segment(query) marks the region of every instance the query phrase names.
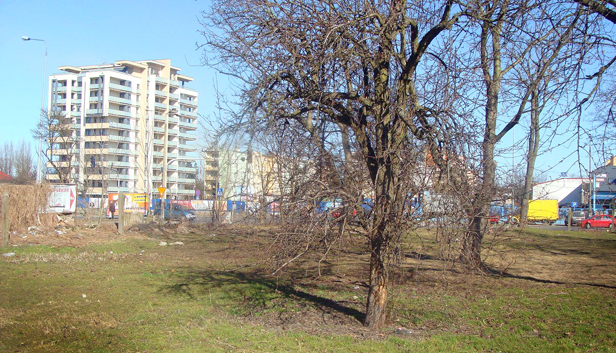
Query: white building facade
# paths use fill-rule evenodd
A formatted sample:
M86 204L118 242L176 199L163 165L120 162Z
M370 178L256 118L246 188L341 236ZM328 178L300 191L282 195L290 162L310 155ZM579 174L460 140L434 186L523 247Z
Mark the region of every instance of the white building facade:
M59 180L57 168L64 168L66 181L77 183L81 193L93 197L118 192L157 194L157 187L166 187L166 196L181 199L193 199L195 191L195 175L197 171L194 154L196 150L198 93L184 86L193 78L179 74L180 69L171 65L169 59L138 61L120 61L110 64L76 67L64 66L58 68L66 73L49 76L48 112L61 117L60 121L70 126L71 138L49 147L47 154L53 162L47 162L48 172L46 179L52 182Z
M535 184L532 189L532 200L541 200L554 199L558 200L559 205L568 205L575 204L580 205L586 201L588 197L583 194L585 189L583 186L588 183L589 178L563 178L554 180Z

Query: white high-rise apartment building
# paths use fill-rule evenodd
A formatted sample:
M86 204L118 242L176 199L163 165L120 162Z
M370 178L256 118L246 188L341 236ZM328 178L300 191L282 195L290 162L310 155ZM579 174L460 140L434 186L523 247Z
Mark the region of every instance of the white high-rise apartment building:
M194 156L197 126L197 92L185 87L193 78L179 74L180 69L170 65L170 59L138 61L120 61L110 64L77 67L69 66L58 67L65 73L50 76L48 108L51 115L60 117L58 122L67 128L64 138L54 137L47 152L51 159L47 164L48 173L46 179L52 182L69 182L77 184L80 192L92 197L105 197L106 193L127 192L157 194L157 187L167 187L167 198L189 199L194 197L196 165Z

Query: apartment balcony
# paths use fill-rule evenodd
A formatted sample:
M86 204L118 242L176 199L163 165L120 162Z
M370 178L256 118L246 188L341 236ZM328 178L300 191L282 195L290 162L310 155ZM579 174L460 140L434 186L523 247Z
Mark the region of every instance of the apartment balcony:
M130 143L131 142L131 138L127 136L108 135L108 139L109 141L118 142L126 142Z
M167 165L167 170L170 171L176 171L178 169L177 165L174 165L171 164Z
M157 108L165 110L167 109L167 104L156 102L154 104L155 108Z
M177 80L170 80L170 85L173 87L179 87L179 81Z
M184 110L180 110L180 114L184 116L197 117L197 113L196 112L192 112Z
M134 104L131 99L129 99L113 96L109 96L108 98L109 102L113 103L130 105L134 105Z
M136 176L132 176L127 174L116 174L112 173L109 175L112 179L117 180L127 181L136 180L137 178Z
M73 117L81 117L81 111L71 111L70 116Z
M161 83L167 85L169 82L169 80L165 78L157 76L156 77L155 81L158 83Z
M168 94L167 92L158 90L155 90L155 96L160 97L166 98Z
M182 91L183 90L191 92L195 92L193 94L194 96L198 96L198 92L196 90L185 87L182 87Z
M94 90L103 89L104 87L104 85L102 84L90 84L89 86L90 90Z
M196 122L190 123L188 122L182 121L179 123L180 127L182 127L186 129L193 130L197 130L197 126Z
M71 89L72 92L82 92L82 87L80 86L72 86Z
M188 167L180 166L178 171L191 173L195 173L197 172L197 168L192 167Z
M168 140L167 143L167 145L173 147L177 147L179 143L177 142L179 141L174 141Z
M175 123L175 124L179 123L179 119L178 118L173 116L169 116L169 120L168 118L169 123Z
M165 131L164 127L155 127L154 126L153 131L157 133L164 134L165 132Z
M133 130L133 129L130 124L120 123L113 122L109 122L108 125L109 128L121 130ZM137 130L139 129L134 129Z
M192 133L184 133L180 132L178 136L187 140L195 141L197 138L196 134Z
M160 152L154 151L153 154L154 157L160 157L160 158L164 157L164 156L163 152Z
M178 154L176 153L167 153L167 158L171 159L176 158L178 158Z
M66 98L59 98L54 101L58 104L66 104L67 100Z
M198 105L197 101L193 99L194 100L185 99L187 98L182 98L181 100L180 98L180 103L186 105L194 107L197 107Z
M179 146L179 149L184 152L195 152L197 150L196 146L190 145L185 145L183 144Z
M152 176L152 181L155 181L162 182L162 176Z
M178 178L180 179L176 179L179 183L188 184L193 184L195 183L195 179L191 178Z
M123 161L104 161L103 165L107 167L117 168L118 167L125 167L129 168L133 166L132 163Z
M101 109L87 109L86 111L86 115L89 116L102 116L103 114L103 110Z
M111 106L108 110L108 114L111 116L130 117L131 117L131 112L129 111L125 111L117 109L111 108Z
M164 140L158 139L153 139L153 143L156 145L164 146L165 143Z
M178 136L178 131L175 129L169 129L168 131L168 135Z
M109 89L113 91L128 92L132 92L132 87L130 86L117 84L115 83L110 83L109 85Z
M115 185L109 185L107 188L107 192L110 193L129 192L130 192L130 189L127 187L119 187L119 188Z
M110 149L103 150L106 151L106 154L125 155L131 155L135 154L128 149L112 148L108 148Z
M155 114L154 119L156 120L154 121L166 122L166 117L161 115Z
M67 86L59 86L57 87L56 87L55 91L58 92L66 92L67 90Z
M176 101L180 99L180 96L177 94L169 93L169 98L173 100L177 100Z

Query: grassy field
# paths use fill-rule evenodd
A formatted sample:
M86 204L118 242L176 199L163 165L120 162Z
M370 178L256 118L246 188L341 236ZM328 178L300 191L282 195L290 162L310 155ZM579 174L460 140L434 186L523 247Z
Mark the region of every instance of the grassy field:
M347 239L319 263L308 259L300 261L284 274L270 277L264 253L271 238L265 233L219 228L194 230L155 238L131 237L77 247L42 245L0 248L0 253L15 252L15 257L0 257L0 352L122 351L127 352L175 351L180 352L218 352L235 351L258 352L409 352L489 351L500 352L559 352L616 351L616 236L605 232L568 232L561 230L510 231L486 243L488 250L485 256L490 273L469 273L453 262L439 260L438 247L429 233L410 236L405 245L405 255L390 291L387 326L379 332L371 332L360 326L366 298L367 253L361 239ZM183 244L159 246L161 240Z

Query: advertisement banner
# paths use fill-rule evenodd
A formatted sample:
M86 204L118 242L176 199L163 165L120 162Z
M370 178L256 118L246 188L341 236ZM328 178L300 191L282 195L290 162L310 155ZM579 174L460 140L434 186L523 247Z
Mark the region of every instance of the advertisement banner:
M140 213L145 214L146 212L148 202L147 201L147 194L143 193L128 193L124 195L124 209L126 213ZM114 211L114 216L117 216L119 212L118 193L108 193L108 204L109 206L107 212L108 216L111 217L110 209Z
M45 210L49 213L60 213L67 214L75 212L77 200L76 195L76 186L68 184L66 185L51 185L52 191L48 199L47 210Z

